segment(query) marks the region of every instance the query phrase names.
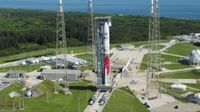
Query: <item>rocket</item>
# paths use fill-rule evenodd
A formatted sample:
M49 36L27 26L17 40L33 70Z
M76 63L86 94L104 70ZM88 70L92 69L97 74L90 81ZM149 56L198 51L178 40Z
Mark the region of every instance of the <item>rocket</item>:
M105 22L104 27L104 36L103 40L104 52L104 57L105 55L104 59L104 63L105 65L104 66L105 70L104 74L105 73L103 77L104 78L104 82L107 87L108 83L108 77L110 74L110 56L109 58L110 50L110 32L109 28L110 26L108 22Z

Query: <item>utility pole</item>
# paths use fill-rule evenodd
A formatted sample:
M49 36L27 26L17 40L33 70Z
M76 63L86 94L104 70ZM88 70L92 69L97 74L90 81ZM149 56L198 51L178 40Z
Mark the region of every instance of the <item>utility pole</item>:
M93 63L92 64L94 68L94 71L96 71L96 62L95 47L95 41L94 37L95 38L94 23L94 15L93 4L93 0L88 0L88 15L89 13L88 18L88 33L87 48L87 53L88 55L89 54L88 51L89 52L91 48L92 52L92 54L93 60L92 58ZM87 58L89 58L89 56L87 55Z
M159 96L159 74L155 74L161 69L161 65L160 61L161 57L160 52L160 22L159 9L159 5L158 0L151 0L151 11L149 21L149 30L148 49L147 66L147 84L146 93L149 98L152 97Z
M64 89L64 93L67 94L69 89L68 85L67 76L67 58L66 60L67 56L66 57L67 50L66 37L65 26L64 11L63 4L63 0L59 0L59 4L57 14L57 22L56 39L57 37L56 44L56 57L57 55L56 64L56 69L59 69L59 65L63 66L65 76L64 79L64 83L65 87ZM55 82L55 89L55 94L58 94L58 90L57 90L58 88L56 86L57 86L56 82L58 82L58 76L56 76L57 78ZM58 59L59 54L60 55L62 55L63 62L60 62Z

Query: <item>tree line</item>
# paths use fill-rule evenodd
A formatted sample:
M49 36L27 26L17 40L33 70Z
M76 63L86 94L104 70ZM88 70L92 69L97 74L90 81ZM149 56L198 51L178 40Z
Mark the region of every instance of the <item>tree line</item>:
M54 47L55 47L56 35L56 12L51 11L39 10L34 10L12 9L0 9L0 56L8 55L23 52ZM146 41L148 38L148 17L142 16L125 15L123 16L114 14L116 15L109 15L112 16L111 39L111 43L120 43L142 41ZM67 43L69 47L76 46L81 46L86 45L87 41L88 17L88 13L72 12L66 12L65 15L66 31ZM200 32L200 20L185 20L181 19L161 18L161 31L162 39L166 39L167 36L184 34L188 34L192 32ZM95 14L95 16L109 16L107 15L99 14Z

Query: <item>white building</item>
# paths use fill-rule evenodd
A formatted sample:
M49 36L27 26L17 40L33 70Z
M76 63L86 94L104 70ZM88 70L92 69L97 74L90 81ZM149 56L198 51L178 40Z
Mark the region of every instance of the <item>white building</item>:
M82 75L82 72L80 70L70 69L65 70L61 69L49 69L47 70L43 70L41 74L41 77L45 78L43 79L53 80L53 81L57 80L61 81L65 79L66 77L67 79L67 80L71 81L75 81L80 79Z
M193 65L200 65L200 50L192 50L192 52L190 54L189 58L189 62Z

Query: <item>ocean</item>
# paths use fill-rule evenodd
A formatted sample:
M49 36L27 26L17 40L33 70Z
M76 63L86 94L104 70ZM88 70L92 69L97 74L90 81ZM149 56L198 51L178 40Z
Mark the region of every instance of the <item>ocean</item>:
M97 13L103 13L120 14L139 15L143 15L147 16L149 14L150 10L150 0L94 0L94 11ZM194 19L200 19L200 0L159 0L160 4L160 15L163 17L179 18ZM56 10L57 8L58 0L0 0L0 8L10 8L31 9L37 9L52 10ZM64 0L64 5L65 11L72 11L87 12L87 0Z

